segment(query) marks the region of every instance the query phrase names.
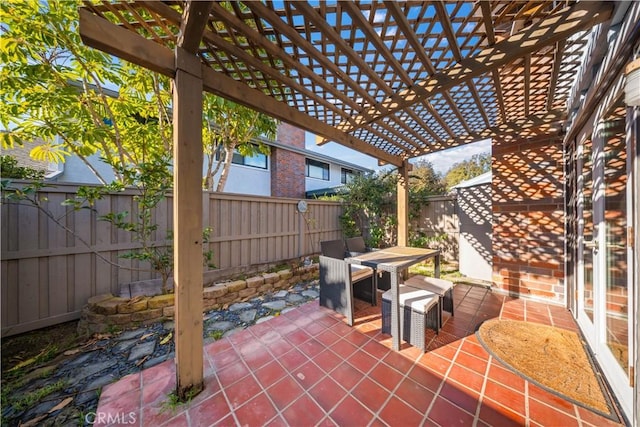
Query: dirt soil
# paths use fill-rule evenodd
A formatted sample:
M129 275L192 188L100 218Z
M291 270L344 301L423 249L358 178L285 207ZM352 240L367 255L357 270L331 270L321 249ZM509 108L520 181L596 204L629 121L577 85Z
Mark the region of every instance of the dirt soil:
M6 338L3 337L0 342L1 346L1 368L3 381L9 372L22 364L26 370L30 370L39 364L45 362L54 358L61 353L77 344L80 340L77 334L77 322L73 321Z

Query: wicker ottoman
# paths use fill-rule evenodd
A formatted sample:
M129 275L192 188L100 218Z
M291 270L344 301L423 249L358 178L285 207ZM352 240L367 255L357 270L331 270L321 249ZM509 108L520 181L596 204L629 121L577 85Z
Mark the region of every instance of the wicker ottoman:
M438 334L440 327L440 319L439 296L435 293L401 284L399 288L400 308L401 312L400 321L400 325L402 333L402 339L419 348L425 352L425 328L428 327L435 330ZM382 332L390 335L391 329L391 291L389 290L382 295Z
M415 275L405 281L405 284L417 288L438 294L440 298L440 325L442 325L442 310L449 312L453 317L454 313L454 304L453 293L454 283L450 281L442 279L422 276L423 275Z

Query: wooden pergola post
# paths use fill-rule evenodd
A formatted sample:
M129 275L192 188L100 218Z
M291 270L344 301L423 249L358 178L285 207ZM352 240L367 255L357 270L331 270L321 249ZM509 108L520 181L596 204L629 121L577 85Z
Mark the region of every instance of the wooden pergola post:
M173 89L173 116L174 130L173 135L174 165L173 205L174 217L174 256L175 318L176 375L178 396L183 399L202 390L203 384L203 333L202 300L203 278L202 243L202 172L203 156L202 133L202 97L203 89L200 60L194 55L179 47L175 48L176 71Z
M397 244L400 246L408 246L409 205L409 177L410 165L408 161L404 160L401 167L398 168L397 197Z

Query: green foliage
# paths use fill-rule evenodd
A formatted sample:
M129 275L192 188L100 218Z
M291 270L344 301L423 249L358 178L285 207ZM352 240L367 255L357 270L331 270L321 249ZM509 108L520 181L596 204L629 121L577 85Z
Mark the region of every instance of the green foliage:
M40 170L34 169L29 167L19 166L16 159L9 155L0 155L0 176L3 179L10 179L40 180L44 179L45 172Z
M424 198L431 195L435 195L444 194L445 190L443 179L433 168L432 163L424 160L415 163L412 170L409 175L409 185L412 196L413 199Z
M0 58L4 66L0 69L0 124L6 131L1 133L3 148L29 141L45 141L31 152L31 156L48 161L61 162L72 153L79 156L105 186L101 188L81 187L76 196L63 203L73 209L91 209L96 201L108 193L130 188L136 192L133 211L113 212L100 218L132 234L132 241L140 243L142 248L125 253L124 258L146 261L162 276L164 288L173 268L172 232L167 231L164 241L157 242L156 237L161 234L154 220L153 212L171 188L172 118L168 107L172 101L170 79L85 46L79 37L77 9L83 3L77 0L41 2L31 1L0 3L0 20L3 34L0 40ZM241 123L233 115L233 106L225 119L235 125L232 135L242 132L244 126L264 131L265 117L256 118L243 111L245 121ZM12 190L8 196L15 201L29 201L33 206L44 209L36 194L39 187L30 186ZM110 165L117 179L109 184L86 159L98 152L103 161ZM211 250L204 252L205 264L213 267ZM58 222L61 227L73 234L73 230ZM110 88L118 88L117 95ZM207 240L211 230L205 231ZM3 182L3 189L10 185ZM218 99L208 95L206 99Z
M364 237L366 244L371 247L379 247L389 242L391 238L389 226L395 221L392 210L395 202L396 176L392 174L380 174L356 175L353 180L345 185L343 200L344 205L343 214L340 219L345 237L360 235Z
M473 155L470 159L460 162L454 164L445 175L444 178L447 190L461 182L475 177L487 172L491 169L491 158L490 154L486 153L484 154L479 154Z
M152 148L159 152L171 151L171 123L167 107L171 98L169 79L142 69L84 45L79 36L77 9L82 3L78 1L62 1L40 2L33 0L18 2L0 2L0 20L3 32L0 48L0 58L4 66L0 69L0 125L7 131L1 133L3 147L40 139L45 142L31 151L32 156L43 160L61 162L67 155L74 154L85 160L94 153L99 153L113 167L119 180L118 167L126 167L146 161L142 153ZM107 86L119 87L118 97L113 96ZM94 168L94 173L101 182L107 182Z
M167 399L161 405L161 412L169 412L173 413L180 407L185 404L189 404L194 397L201 391L194 387L186 391L184 398L181 398L175 390L167 395Z
M208 336L214 340L215 341L219 340L223 337L224 333L224 331L219 330L216 330L209 332Z
M397 172L356 176L351 182L346 184L344 192L341 196L344 204L344 209L340 219L344 235L348 237L362 235L368 247L380 247L389 246L395 243L397 224L396 208L397 192ZM409 180L409 213L410 219L416 218L420 213L420 208L427 196L435 194L442 194L444 186L440 177L429 162L419 162L414 168ZM410 244L424 247L426 242L425 237L410 230Z
M207 170L203 183L204 188L213 191L214 187L214 176L220 171L220 176L216 190L220 192L224 190L234 152L238 151L240 155L250 157L260 154L268 155L270 151L269 146L261 142L254 144L254 139L260 136L271 139L275 139L277 130L277 121L270 117L225 99L205 93L203 101L203 141L205 154L207 158ZM216 155L219 155L220 161L214 166Z
M444 233L432 236L428 236L422 231L410 231L409 236L409 245L412 247L417 247L426 248L433 245L433 243L440 242L446 240L447 235Z

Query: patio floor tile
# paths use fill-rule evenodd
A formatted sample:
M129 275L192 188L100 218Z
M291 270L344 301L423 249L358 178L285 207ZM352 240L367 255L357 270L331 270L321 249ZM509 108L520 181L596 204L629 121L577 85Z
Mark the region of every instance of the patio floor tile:
M423 419L423 415L411 407L395 396L391 396L388 402L380 412L380 418L389 425L394 426L412 426L419 425Z
M237 418L240 425L254 425L256 426L265 424L277 415L277 411L265 393L260 393L245 404L235 411L235 415Z
M168 396L175 387L175 365L171 360L136 374L129 375L103 389L97 413L135 412L137 425L197 426L208 425L286 426L295 425L337 426L354 425L383 426L444 425L509 426L586 425L614 427L622 425L576 405L527 381L491 357L478 341L474 331L485 318L524 319L574 330L578 329L570 314L562 308L496 294L485 288L458 284L455 289L456 307L454 318L445 312L443 331L438 335L428 330L425 353L403 342L400 351L391 351L391 336L380 333L380 305L373 307L362 301L356 301L355 327L348 326L343 317L313 302L205 346L205 389L188 404L168 405Z
M359 419L361 424L366 420L371 420L374 414L364 406L355 398L349 395L338 404L335 409L331 411L330 416L333 421L340 426L357 425Z
M309 391L309 393L322 408L328 413L347 393L338 383L328 376L326 376L313 387Z

